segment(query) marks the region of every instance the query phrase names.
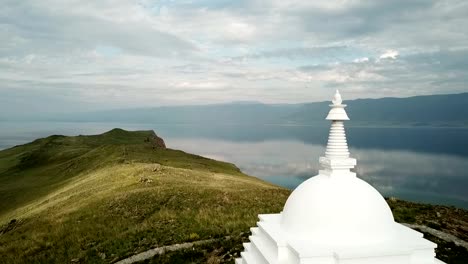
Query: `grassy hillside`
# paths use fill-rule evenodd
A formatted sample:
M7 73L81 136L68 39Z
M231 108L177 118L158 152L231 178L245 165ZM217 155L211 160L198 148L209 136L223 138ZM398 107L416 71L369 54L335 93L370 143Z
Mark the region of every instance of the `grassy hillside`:
M146 263L209 263L232 262L242 249L242 242L247 239L250 227L255 225L258 213L272 213L281 211L290 191L243 174L233 165L165 148L164 143L153 131L138 131L132 132L115 129L101 135L68 137L62 136L52 136L0 152L0 263L111 263L152 248L179 243L216 238L230 237L192 248L171 252L148 259ZM396 221L427 226L468 241L468 212L452 207L415 204L390 198L389 203L393 211ZM428 238L438 243L437 256L449 263L466 263L468 253L465 248L426 234Z
M157 136L151 131L130 132L116 129L100 135L71 137L53 136L0 152L0 247L1 263L29 263L112 262L150 248L182 242L228 236L237 236L256 223L258 213L279 212L290 192L243 174L233 165L157 146L147 139Z

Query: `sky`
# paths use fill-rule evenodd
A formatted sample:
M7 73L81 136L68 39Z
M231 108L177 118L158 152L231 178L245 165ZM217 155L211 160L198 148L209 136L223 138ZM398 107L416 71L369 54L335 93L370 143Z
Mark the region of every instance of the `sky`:
M68 111L220 103L236 101L254 101L266 103L297 103L330 100L336 89L340 89L344 99L392 97L468 92L468 0L410 0L374 1L337 0L315 1L291 0L202 0L198 1L142 0L0 0L0 112L13 112Z

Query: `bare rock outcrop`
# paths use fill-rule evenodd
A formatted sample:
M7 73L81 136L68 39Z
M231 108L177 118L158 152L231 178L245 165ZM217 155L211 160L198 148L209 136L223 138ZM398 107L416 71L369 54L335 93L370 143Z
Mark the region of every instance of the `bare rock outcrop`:
M152 130L152 135L148 137L146 137L144 141L149 143L152 145L153 149L156 148L166 148L166 145L164 141L161 137L157 136L155 132L153 131Z

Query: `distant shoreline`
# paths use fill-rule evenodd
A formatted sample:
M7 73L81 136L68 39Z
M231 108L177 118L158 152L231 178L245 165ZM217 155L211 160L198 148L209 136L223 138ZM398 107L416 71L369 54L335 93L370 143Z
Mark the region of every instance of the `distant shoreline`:
M265 126L288 127L329 127L329 122L325 121L319 121L307 123L251 123L235 123L231 122L227 123L222 123L218 122L213 124L208 122L142 122L120 121L111 120L113 121L97 120L92 121L84 120L73 120L69 121L61 120L0 120L0 123L14 123L18 124L23 123L45 123L68 124L119 124L142 125L186 126L205 126L210 125L215 127L218 126ZM381 128L416 128L453 129L468 129L468 124L445 123L441 124L427 123L422 124L414 123L401 123L397 124L389 123L372 123L366 122L354 121L348 123L346 127Z

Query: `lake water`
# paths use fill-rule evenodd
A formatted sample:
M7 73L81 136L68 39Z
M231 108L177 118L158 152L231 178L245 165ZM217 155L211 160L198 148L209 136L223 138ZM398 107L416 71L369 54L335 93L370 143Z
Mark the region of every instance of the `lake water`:
M194 125L90 123L37 123L3 122L0 126L0 149L29 142L34 139L54 134L72 135L101 133L116 127L132 130L152 129L165 140L167 146L173 148L215 159L234 163L244 172L273 183L292 189L305 180L317 174L319 169L318 158L324 154L328 134L329 126L289 126L267 125L250 126L232 125L220 125L214 126ZM431 203L452 205L468 208L468 129L458 128L402 128L346 127L351 155L359 161L356 170L359 177L367 181L379 190L384 196L394 196L402 199Z

